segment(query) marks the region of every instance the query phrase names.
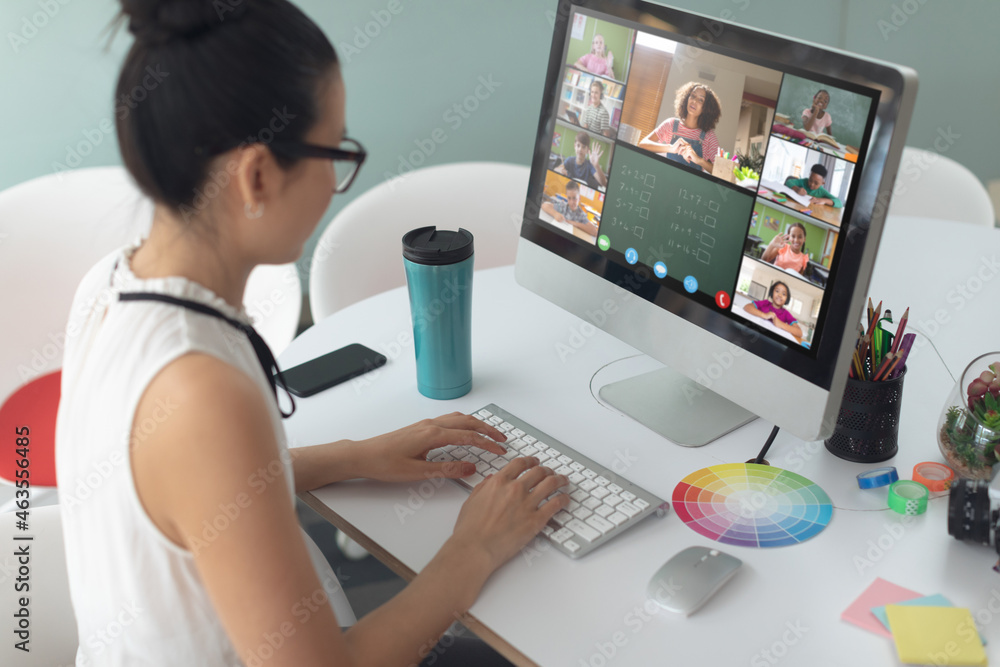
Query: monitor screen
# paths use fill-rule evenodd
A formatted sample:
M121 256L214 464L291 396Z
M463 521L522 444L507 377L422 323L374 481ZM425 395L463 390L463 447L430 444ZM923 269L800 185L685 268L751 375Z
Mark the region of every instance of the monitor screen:
M715 337L828 392L834 386L845 345L855 334L860 309L858 295L866 289L888 196L878 197L891 186L916 86L906 70L645 2L581 1L560 3L522 232L523 239L697 327L667 344L697 344ZM626 341L655 339L656 333L615 330ZM580 302L579 296L548 296L561 305ZM706 385L689 367L684 373Z

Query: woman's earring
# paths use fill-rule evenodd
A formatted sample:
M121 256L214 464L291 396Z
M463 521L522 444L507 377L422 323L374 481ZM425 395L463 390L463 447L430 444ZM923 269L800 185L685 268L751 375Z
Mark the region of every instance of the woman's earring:
M256 219L262 217L264 210L264 205L254 203L252 207L250 202L246 202L244 207L245 215L248 219Z

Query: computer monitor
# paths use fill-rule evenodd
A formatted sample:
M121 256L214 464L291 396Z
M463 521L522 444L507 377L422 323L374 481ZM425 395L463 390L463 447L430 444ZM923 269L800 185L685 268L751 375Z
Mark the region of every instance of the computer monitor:
M682 445L701 445L758 416L808 441L821 439L833 432L885 216L916 93L916 75L913 70L688 12L638 1L566 0L559 3L516 265L517 282L663 363L666 368L601 389L603 399Z

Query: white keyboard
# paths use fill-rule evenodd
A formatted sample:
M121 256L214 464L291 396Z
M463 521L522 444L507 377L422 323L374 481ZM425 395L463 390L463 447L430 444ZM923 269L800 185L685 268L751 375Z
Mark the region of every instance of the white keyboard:
M484 450L452 445L430 452L430 460L440 462L459 460L475 463L477 472L465 478L453 480L469 492L488 476L500 470L517 456L535 456L544 465L569 478L569 484L559 492L570 495L570 502L566 509L557 513L541 533L559 550L573 558L583 556L623 532L651 514L664 515L669 508L668 503L639 487L621 478L613 472L491 403L472 415L490 424L507 435L508 439L503 445L508 452L501 456Z

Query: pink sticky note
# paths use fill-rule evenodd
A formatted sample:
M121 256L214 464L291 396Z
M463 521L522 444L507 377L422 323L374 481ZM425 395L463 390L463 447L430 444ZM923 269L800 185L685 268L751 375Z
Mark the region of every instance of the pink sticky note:
M922 597L922 594L891 583L880 578L876 578L874 582L841 614L841 619L857 625L862 628L891 639L892 635L871 611L872 608Z

